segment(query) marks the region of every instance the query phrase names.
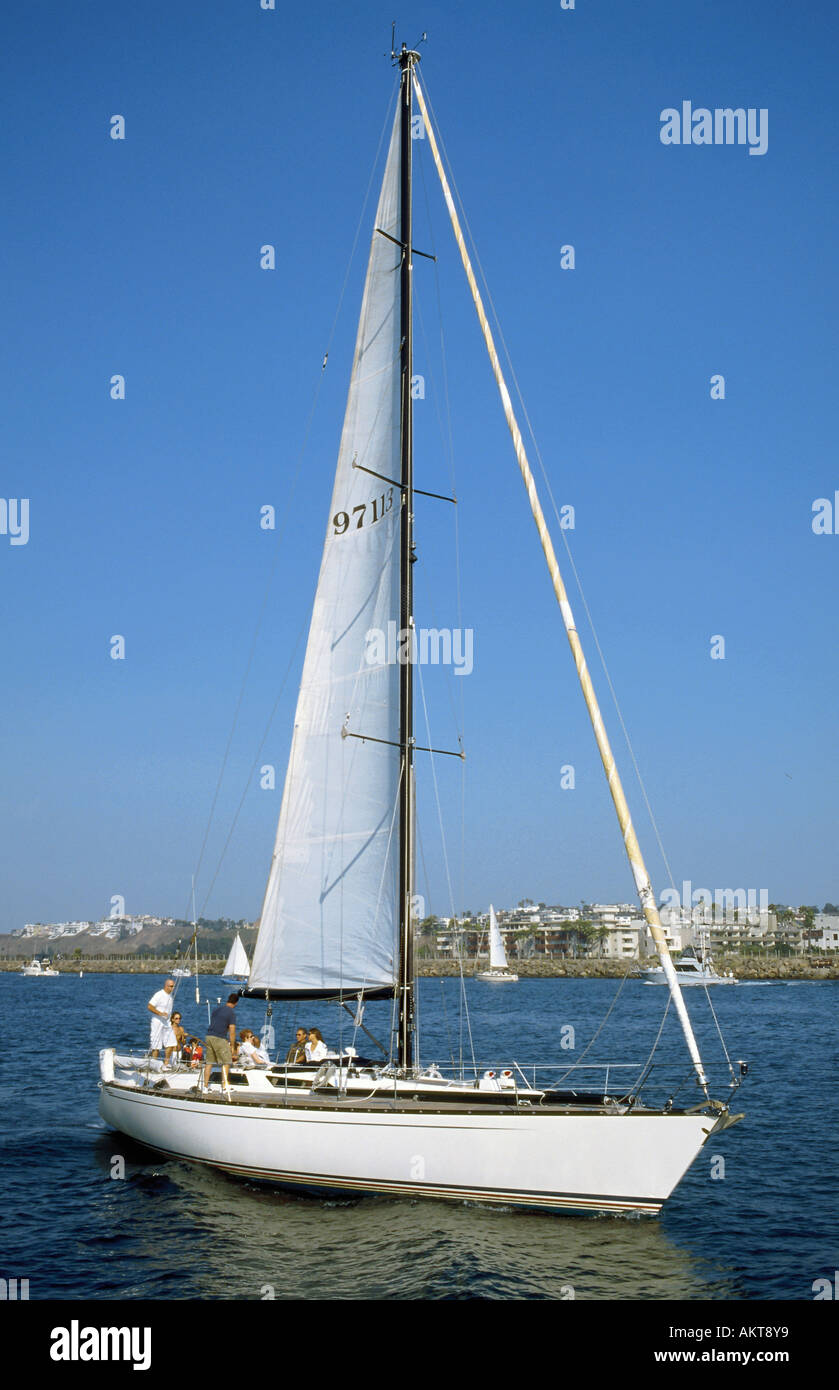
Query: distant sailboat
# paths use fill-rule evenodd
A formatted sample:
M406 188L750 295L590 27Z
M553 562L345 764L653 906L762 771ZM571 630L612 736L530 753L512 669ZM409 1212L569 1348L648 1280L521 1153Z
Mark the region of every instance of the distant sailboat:
M250 966L245 948L238 933L237 933L222 973L222 978L227 982L233 984L247 984L250 973Z
M509 970L504 943L494 910L494 906L490 905L490 965L488 970L476 973L475 979L487 982L518 982L518 975Z
M735 1122L726 1102L713 1099L658 916L656 900L638 845L445 173L417 72L419 54L402 46L398 103L371 242L345 418L296 713L287 776L246 997L262 1000L336 1000L349 1010L358 1031L367 1001L389 1000L390 1044L377 1063L360 1058L351 1046L317 1063L284 1063L232 1072L229 1093L213 1077L205 1090L189 1072L167 1071L153 1078L106 1048L100 1053L100 1114L112 1127L160 1151L296 1190L467 1200L554 1211L656 1214L708 1139ZM557 1057L527 1071L515 1066L482 1074L454 1062L449 1072L418 1060L412 909L414 887L414 765L424 752L413 735L413 663L369 659L365 635L393 624L408 633L413 629L414 525L412 347L412 132L420 114L457 240L620 824L621 835L692 1061L696 1087L684 1105L646 1095L647 1070L619 1066L620 1083L605 1064L576 1073ZM225 969L235 976L248 968L231 955Z

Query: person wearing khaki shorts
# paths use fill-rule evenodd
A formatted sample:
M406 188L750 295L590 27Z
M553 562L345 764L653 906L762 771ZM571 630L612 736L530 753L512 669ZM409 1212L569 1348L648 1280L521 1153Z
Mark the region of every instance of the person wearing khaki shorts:
M229 1042L225 1039L210 1035L205 1038L206 1054L206 1059L209 1064L221 1065L226 1067L232 1065L232 1056Z
M222 1087L229 1097L228 1069L232 1061L232 1048L235 1042L235 1009L239 996L235 992L228 996L227 1004L220 1005L213 1011L205 1041L205 1064L203 1076L204 1090L208 1085L213 1065L220 1065L222 1070Z

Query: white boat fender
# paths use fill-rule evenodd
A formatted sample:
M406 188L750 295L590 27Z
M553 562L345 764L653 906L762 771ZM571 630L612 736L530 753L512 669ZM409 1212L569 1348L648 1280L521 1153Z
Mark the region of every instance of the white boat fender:
M107 1048L101 1050L99 1054L100 1066L100 1077L103 1082L113 1082L114 1078L114 1072L115 1048Z

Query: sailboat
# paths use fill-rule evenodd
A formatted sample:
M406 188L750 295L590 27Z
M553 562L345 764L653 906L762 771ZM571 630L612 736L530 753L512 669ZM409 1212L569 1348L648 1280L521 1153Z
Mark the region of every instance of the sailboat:
M228 983L235 984L247 984L250 973L250 966L245 948L238 932L228 955L221 977Z
M265 1000L335 1000L355 1013L356 1037L369 1001L392 1001L391 1048L382 1061L369 1061L351 1047L318 1061L230 1071L229 1092L214 1073L206 1089L189 1073L120 1065L112 1047L100 1052L100 1114L109 1125L156 1150L300 1192L448 1199L563 1212L657 1213L705 1143L739 1118L712 1095L659 921L655 898L640 852L435 138L417 68L420 54L405 47L393 56L400 69L398 99L372 235L351 379L277 831L246 997ZM413 734L413 662L369 658L365 635L395 622L409 643L414 632L413 559L412 338L412 130L415 102L426 132L592 722L640 898L657 946L693 1067L696 1092L686 1105L647 1103L643 1085L610 1084L607 1070L593 1087L561 1084L568 1065L526 1074L518 1065L479 1074L421 1063L417 1044L412 920L415 760L426 753Z
M489 932L490 942L490 964L488 970L476 973L475 979L487 982L518 982L518 975L511 971L508 966L505 947L494 909L491 903Z

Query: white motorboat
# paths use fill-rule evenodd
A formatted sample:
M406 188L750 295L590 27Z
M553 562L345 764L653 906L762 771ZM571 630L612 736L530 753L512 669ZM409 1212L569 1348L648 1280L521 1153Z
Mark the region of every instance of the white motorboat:
M49 960L42 961L36 957L31 962L24 965L21 969L20 974L30 978L35 977L42 978L59 976L60 972L51 966Z
M736 1121L726 1102L713 1099L665 938L525 450L471 264L417 72L419 54L402 47L397 107L372 236L347 405L277 831L246 997L263 1000L335 1000L354 1011L357 1030L365 1007L387 999L392 1016L390 1043L381 1061L370 1061L349 1050L314 1064L231 1070L228 1090L214 1072L206 1091L194 1071L168 1070L105 1048L100 1056L100 1113L109 1125L161 1152L307 1193L348 1192L477 1201L557 1211L657 1213L707 1140ZM436 167L596 739L643 910L656 943L693 1068L695 1093L684 1104L646 1099L646 1073L615 1084L613 1070L586 1088L567 1056L540 1072L517 1065L449 1072L420 1064L416 1033L412 916L415 764L434 750L419 747L413 731L413 660L369 656L365 634L398 626L409 653L413 636L414 486L412 436L412 276L412 126L420 119Z
M709 953L698 953L690 946L684 950L673 962L677 978L681 987L720 985L735 985L739 982L732 972L721 975L716 971ZM641 971L645 984L667 984L663 968L659 965Z
M475 979L486 982L497 983L518 982L518 975L509 969L504 943L493 906L490 904L490 923L489 927L490 949L490 964L487 970L476 973Z

